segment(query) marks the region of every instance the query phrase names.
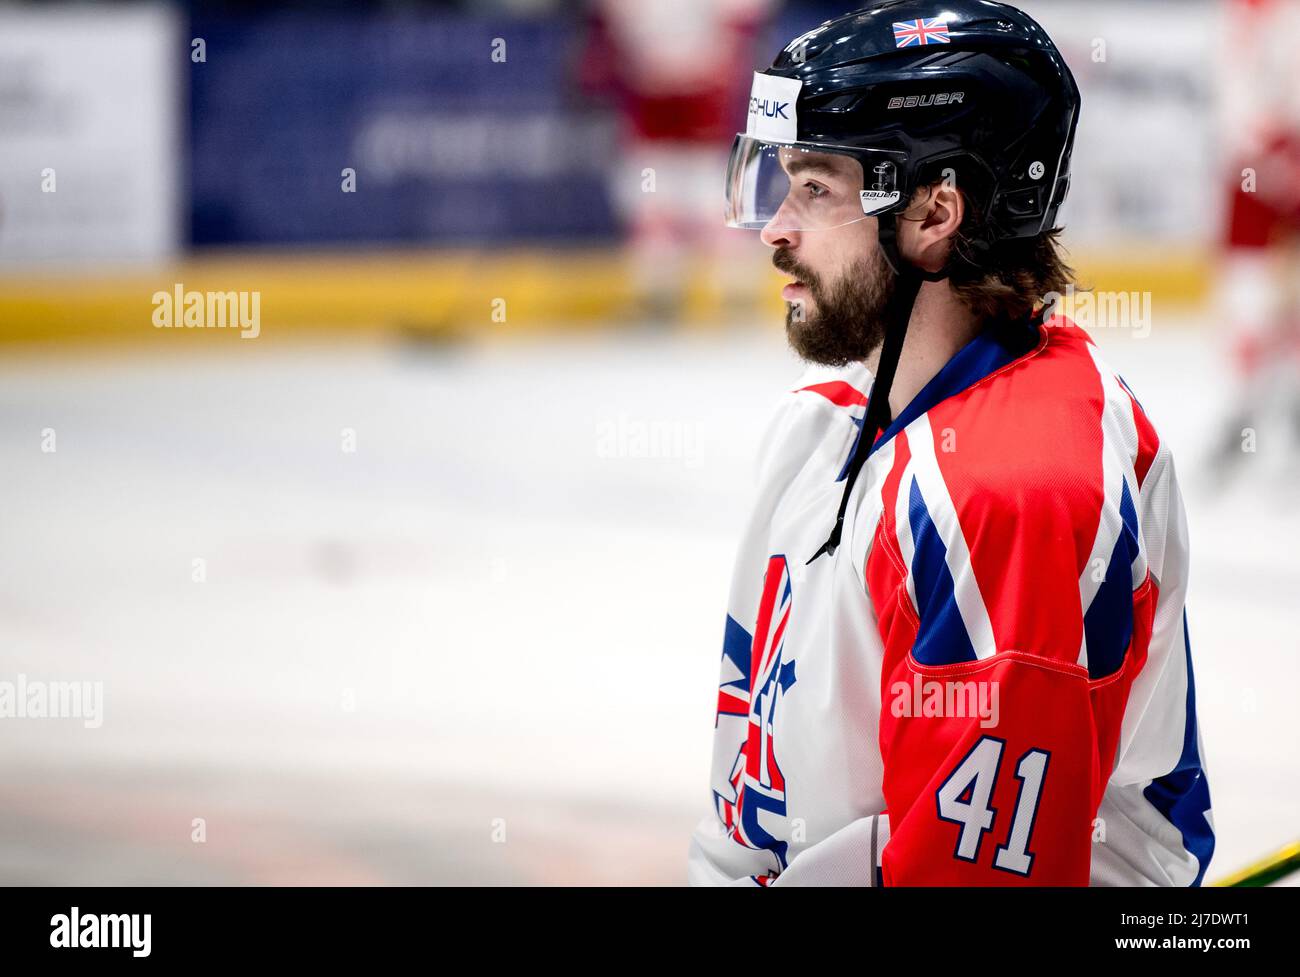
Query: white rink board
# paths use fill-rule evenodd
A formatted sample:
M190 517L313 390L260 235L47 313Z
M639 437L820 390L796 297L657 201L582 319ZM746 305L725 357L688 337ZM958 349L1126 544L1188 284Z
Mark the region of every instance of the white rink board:
M168 259L174 255L181 235L181 190L185 180L181 127L186 95L179 65L189 65L178 12L170 5L144 3L128 5L25 5L0 7L0 252L0 273L24 274L41 267L65 268Z

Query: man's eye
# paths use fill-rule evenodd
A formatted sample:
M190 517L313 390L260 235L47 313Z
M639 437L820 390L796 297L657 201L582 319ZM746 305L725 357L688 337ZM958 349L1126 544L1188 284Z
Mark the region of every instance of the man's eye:
M829 192L826 188L811 182L804 184L808 191L809 196L813 199L817 199L825 195Z

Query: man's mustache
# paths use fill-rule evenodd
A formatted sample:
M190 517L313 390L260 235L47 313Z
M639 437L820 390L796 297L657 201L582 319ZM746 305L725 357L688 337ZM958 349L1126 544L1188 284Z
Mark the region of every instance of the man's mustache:
M777 269L793 276L814 291L818 289L820 284L815 273L800 264L787 249L782 248L775 251L772 258L773 264Z

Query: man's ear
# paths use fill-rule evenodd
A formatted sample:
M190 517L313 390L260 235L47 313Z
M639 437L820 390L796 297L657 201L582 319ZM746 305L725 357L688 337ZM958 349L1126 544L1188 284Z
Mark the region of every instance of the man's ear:
M928 272L938 272L947 261L955 237L965 216L965 201L960 191L949 181L941 181L921 188L899 226L900 248L904 257Z

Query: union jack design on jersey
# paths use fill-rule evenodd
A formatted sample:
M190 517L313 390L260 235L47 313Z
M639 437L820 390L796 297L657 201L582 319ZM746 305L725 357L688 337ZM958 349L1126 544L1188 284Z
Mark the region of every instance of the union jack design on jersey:
M850 385L841 381L828 382L813 384L801 389L819 394L832 403L845 408L857 427L859 437L865 421L867 397ZM853 454L851 450L835 480L840 483L847 477Z
M792 592L789 568L784 556L774 555L769 559L758 616L748 654L734 641L724 651L734 674L725 677L719 689L717 716L744 716L748 722L747 735L736 754L728 780L731 790L730 796L715 792L718 815L730 835L745 847L771 849L783 868L786 862L786 844L775 839L761 823L760 811L784 818L786 812L785 781L775 755L774 721L781 698L795 682L795 663L784 659L784 636L790 613Z
M947 22L939 18L930 18L903 22L893 22L893 29L896 47L901 48L939 43L944 44L950 43Z

